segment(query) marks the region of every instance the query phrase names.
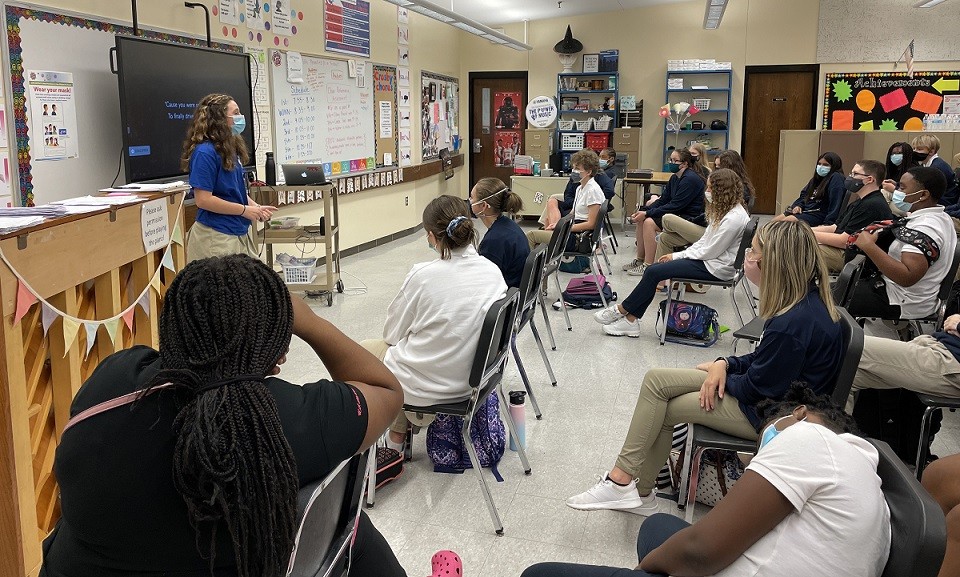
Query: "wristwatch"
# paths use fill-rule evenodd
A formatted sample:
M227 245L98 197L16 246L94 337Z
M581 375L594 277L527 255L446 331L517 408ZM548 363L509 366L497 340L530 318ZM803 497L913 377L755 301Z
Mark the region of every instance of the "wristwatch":
M728 371L729 369L729 363L726 358L726 357L721 356L716 358L714 362L721 361L725 362L725 367Z

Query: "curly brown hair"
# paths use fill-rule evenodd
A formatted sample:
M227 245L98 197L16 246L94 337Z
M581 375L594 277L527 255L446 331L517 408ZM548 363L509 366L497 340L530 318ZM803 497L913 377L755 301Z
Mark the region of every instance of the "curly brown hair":
M233 134L232 130L227 121L227 105L234 100L231 96L224 94L210 94L201 99L194 111L192 122L183 145L183 152L181 158L181 169L188 173L190 169L189 163L192 153L197 146L205 141L210 141L221 158L224 170L231 171L236 167L236 158L240 158L241 164L245 164L249 159L249 154L245 142L241 136Z
M733 170L721 168L713 171L707 179L712 195L712 201L706 204L705 211L708 222L716 226L724 216L738 204L742 205L744 201L742 180Z

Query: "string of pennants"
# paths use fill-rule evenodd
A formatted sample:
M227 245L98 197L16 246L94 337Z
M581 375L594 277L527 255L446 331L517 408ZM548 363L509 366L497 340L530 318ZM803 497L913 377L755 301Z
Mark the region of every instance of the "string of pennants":
M59 317L63 319L64 357L71 348L79 333L82 325L86 335L86 350L83 358L87 358L94 345L100 326L104 327L114 346L120 333L119 327L122 320L129 330L132 330L136 307L141 307L145 314L149 315L150 289L155 290L159 296L161 289L160 273L165 268L176 273L172 255L172 245L177 244L183 246L183 235L178 216L169 241L164 250L160 264L152 276L150 281L137 298L123 311L107 319L91 320L78 318L58 309L46 300L38 296L36 292L17 270L11 264L1 249L0 259L7 265L18 281L16 308L13 323L15 327L38 301L41 305L41 319L44 337L55 320Z

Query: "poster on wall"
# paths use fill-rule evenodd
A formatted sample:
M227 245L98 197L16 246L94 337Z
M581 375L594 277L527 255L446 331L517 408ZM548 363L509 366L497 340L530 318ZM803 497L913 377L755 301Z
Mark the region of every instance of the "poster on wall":
M245 14L244 20L248 28L256 30L265 30L266 24L262 3L258 0L245 0L244 8Z
M240 24L238 5L236 0L218 0L218 11L217 11L221 24L236 25Z
M520 154L522 134L519 130L496 130L495 135L494 160L495 166L508 167L513 166L515 157Z
M28 71L25 75L27 79L27 96L31 122L31 155L34 160L56 160L78 157L76 110L73 77L72 73L49 71Z
M421 90L420 94L421 104L420 112L421 130L421 160L436 158L443 147L453 149L455 133L454 127L458 126L458 83L456 79L424 71L421 75ZM402 115L400 127L404 128Z
M325 0L324 23L325 51L334 52L368 58L370 57L370 2L363 0Z
M513 129L519 127L520 123L520 115L519 106L524 100L521 92L496 92L494 95L494 105L496 109L495 124L496 128L509 129Z
M902 72L831 73L826 75L823 117L823 129L830 130L892 131L897 130L918 131L923 129L924 115L949 113L954 106L960 106L960 71L915 71L912 79Z
M272 26L271 31L275 34L288 36L292 34L292 15L297 12L291 10L291 0L276 0L272 16Z

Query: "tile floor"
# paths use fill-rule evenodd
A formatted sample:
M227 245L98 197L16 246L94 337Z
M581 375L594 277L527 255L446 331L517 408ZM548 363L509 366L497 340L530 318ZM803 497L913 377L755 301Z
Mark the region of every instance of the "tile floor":
M460 475L434 473L424 448L424 434L415 437L414 457L399 480L377 491L376 507L367 511L392 546L410 576L430 575L430 557L436 550L451 549L462 555L466 577L516 577L528 566L539 561L562 561L632 567L636 564L635 539L643 517L615 511L582 512L566 507L564 499L591 486L614 462L623 441L645 371L652 367L688 367L731 351L732 337L725 336L709 350L668 343L661 348L654 330L655 313L642 319L644 333L639 339L606 337L587 311L572 310L573 331L566 331L560 311L550 313L558 350L548 351L559 385L552 388L529 330L520 336L518 345L544 416L538 422L527 404L526 432L532 475L525 476L516 453L507 450L499 466L504 482L486 477L505 527L505 536L496 537L473 471ZM342 260L346 292L336 296L331 309L317 299L314 309L356 340L380 337L387 308L412 264L434 258L421 233ZM283 376L292 382L314 380L325 375L325 369L303 342L295 338ZM632 256L633 239L620 236L624 250L610 255L613 272L607 279L623 299L637 282L619 270ZM960 452L960 416L947 414L933 449L942 455ZM705 295L692 297L718 309L723 324L737 326L727 291L712 289ZM512 360L505 376L505 390L523 389ZM676 504L661 499L661 511L677 513ZM564 287L571 275L561 274ZM550 303L558 297L551 288Z

